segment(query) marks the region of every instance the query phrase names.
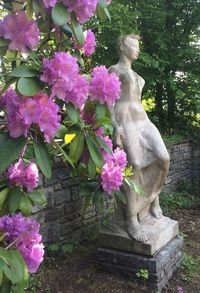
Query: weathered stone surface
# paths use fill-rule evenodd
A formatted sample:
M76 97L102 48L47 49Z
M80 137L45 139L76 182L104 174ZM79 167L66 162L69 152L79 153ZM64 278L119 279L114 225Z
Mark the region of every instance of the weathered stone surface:
M137 279L136 273L142 269L146 269L149 273L149 277L147 281L148 287L157 290L161 291L167 283L171 277L173 273L180 265L182 260L183 250L183 237L178 236L172 240L158 252L153 256L145 256L138 254L126 252L123 251L100 247L98 250L97 259L97 269L101 270L131 277L131 279ZM172 252L175 257L171 259L170 254Z
M152 217L147 218L140 223L142 231L145 232L149 239L148 241L142 243L135 240L130 237L126 231L122 230L118 233L119 229L118 228L117 232L113 231L107 227L101 227L99 235L99 242L102 247L107 247L115 249L119 249L124 251L128 251L145 255L153 255L165 245L172 239L178 235L178 222L170 219L166 217L162 216L159 220Z

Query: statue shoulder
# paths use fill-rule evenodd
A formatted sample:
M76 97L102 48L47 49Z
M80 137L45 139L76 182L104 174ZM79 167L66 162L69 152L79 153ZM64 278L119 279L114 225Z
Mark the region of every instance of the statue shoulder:
M130 82L131 78L130 73L126 71L121 69L122 68L119 68L118 64L115 65L110 67L109 69L109 73L113 73L114 72L118 77L121 82Z

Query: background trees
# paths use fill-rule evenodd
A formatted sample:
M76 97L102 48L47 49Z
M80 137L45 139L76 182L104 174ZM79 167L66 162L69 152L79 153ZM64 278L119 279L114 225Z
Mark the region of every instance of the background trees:
M165 133L170 133L183 131L191 137L194 137L194 131L198 130L200 122L198 119L200 90L198 85L200 77L200 53L199 42L200 30L199 26L200 22L200 2L195 0L188 1L154 0L147 1L139 0L134 2L126 0L115 0L110 10L112 18L112 23L107 22L99 26L97 33L97 41L101 44L94 57L96 63L100 62L109 66L113 64L117 61L117 56L114 51L115 41L120 34L135 33L139 33L142 39L140 59L134 63L134 69L146 79L146 85L144 89L144 98L154 98L156 106L154 110L150 114L161 131ZM93 22L93 26L96 27L96 22Z

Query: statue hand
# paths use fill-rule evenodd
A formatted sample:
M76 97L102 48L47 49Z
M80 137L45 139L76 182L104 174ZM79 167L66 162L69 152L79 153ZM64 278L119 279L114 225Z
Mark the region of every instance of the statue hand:
M121 148L123 148L123 144L124 138L123 128L122 127L118 127L116 130L115 137L115 141L117 146Z

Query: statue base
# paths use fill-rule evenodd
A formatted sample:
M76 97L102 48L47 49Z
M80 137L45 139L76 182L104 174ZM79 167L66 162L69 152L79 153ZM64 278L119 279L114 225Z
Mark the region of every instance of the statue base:
M97 260L97 268L102 271L105 271L113 273L118 273L125 276L131 277L131 279L138 279L136 273L143 269L148 270L149 277L146 283L148 287L156 291L161 291L176 270L181 264L183 255L183 237L178 236L173 239L160 250L152 256L146 256L132 252L126 252L121 250L101 247L98 249Z
M132 239L122 226L121 228L120 225L110 224L107 226L101 226L99 234L99 241L100 247L104 247L114 249L146 255L152 256L174 238L179 234L178 222L171 219L167 217L163 216L159 219L150 216L146 218L141 222L140 221L141 230L147 235L149 240L143 243L133 239Z

